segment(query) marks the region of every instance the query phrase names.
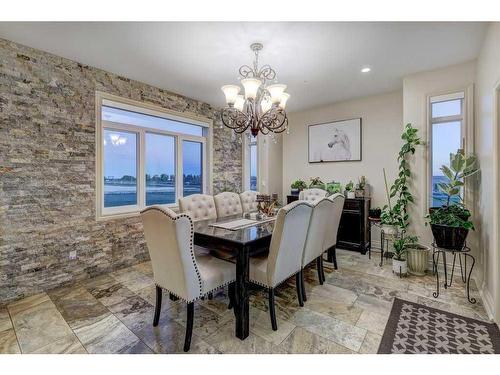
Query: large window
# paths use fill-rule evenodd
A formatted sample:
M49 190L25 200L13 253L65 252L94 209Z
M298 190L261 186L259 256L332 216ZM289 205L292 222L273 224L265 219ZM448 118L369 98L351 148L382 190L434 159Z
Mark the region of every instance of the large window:
M136 103L132 104L128 100L110 99L104 94L98 94L98 106L97 111L100 116L99 122L97 173L99 179L97 191L97 205L98 217L138 212L145 207L153 205L175 206L179 197L206 192L208 171L207 144L209 123L200 119L184 118L159 109L156 110Z
M439 207L445 203L445 195L439 191L437 183L449 180L440 170L441 166L450 164L450 154L455 152L463 147L464 127L464 93L460 92L452 94L433 97L430 98L430 130L429 134L430 138L430 190L429 205L432 207Z
M258 155L259 146L257 137L250 136L246 140L246 152L244 158L246 164L245 169L246 173L245 174L246 181L245 182L245 190L249 190L258 191L258 178L259 174L258 172L259 168L258 163L259 160Z

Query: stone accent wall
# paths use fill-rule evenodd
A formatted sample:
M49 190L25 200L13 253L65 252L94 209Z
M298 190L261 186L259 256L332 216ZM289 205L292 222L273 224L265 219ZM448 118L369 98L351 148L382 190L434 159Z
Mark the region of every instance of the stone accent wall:
M242 175L241 146L227 128L221 128L217 109L207 104L95 68L8 41L0 39L0 305L5 302L140 262L148 257L139 217L98 222L95 218L95 90L101 91L183 112L189 112L214 119L214 193L226 190L240 191ZM69 253L72 249L77 251L78 260L69 260Z

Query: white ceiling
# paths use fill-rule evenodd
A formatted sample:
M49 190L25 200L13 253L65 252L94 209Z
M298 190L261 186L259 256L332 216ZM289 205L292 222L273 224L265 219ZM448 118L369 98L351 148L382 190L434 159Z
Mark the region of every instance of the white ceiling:
M261 64L269 64L277 71L279 81L288 85L287 91L291 94L288 110L295 111L356 97L391 91L402 87L402 80L405 75L467 61L477 57L486 27L486 23L442 23L352 22L300 23L296 22L256 23L193 22L129 23L118 22L84 23L2 23L0 25L0 37L43 50L218 106L224 105L224 98L219 86L237 82L239 65L252 63L253 56L248 45L257 41L265 44L260 58ZM360 73L361 66L369 65L373 70L367 74Z

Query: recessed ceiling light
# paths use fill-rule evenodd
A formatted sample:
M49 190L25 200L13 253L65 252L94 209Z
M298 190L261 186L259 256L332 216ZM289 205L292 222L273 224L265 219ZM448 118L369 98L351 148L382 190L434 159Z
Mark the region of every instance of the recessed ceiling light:
M362 73L367 73L371 71L371 68L369 67L363 67L361 70Z

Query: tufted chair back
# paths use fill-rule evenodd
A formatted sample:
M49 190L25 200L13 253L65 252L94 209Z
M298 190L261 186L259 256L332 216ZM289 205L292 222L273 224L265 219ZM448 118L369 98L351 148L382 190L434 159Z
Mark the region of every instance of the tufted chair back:
M240 194L240 198L242 206L243 212L245 213L255 211L257 211L258 203L256 202L256 198L259 193L260 192L248 190Z
M330 229L328 226L330 217L333 210L333 202L327 198L323 198L313 204L314 208L312 213L303 255L302 268L317 258L324 252L325 237Z
M192 219L186 214L176 215L171 209L152 206L142 211L141 215L145 236L153 270L155 283L159 286L188 302L194 301L202 295L202 281L193 250L193 226Z
M317 188L311 188L313 189L308 189L302 190L299 194L299 200L303 200L307 201L311 203L314 203L327 196L327 191Z
M215 204L216 209L218 218L222 218L228 216L242 214L243 212L239 194L232 192L223 192L214 196Z
M285 206L278 211L270 246L267 268L268 285L274 287L292 275L301 270L303 252L312 211L313 209L312 205L307 202L301 201L295 201Z
M197 221L211 219L217 219L217 214L215 204L213 196L209 195L201 194L194 194L183 198L179 198L179 209L181 213L185 213L191 217L193 221Z
M325 242L322 248L326 251L337 243L337 235L340 221L344 204L345 198L342 194L337 193L326 198L332 202L332 208L328 220L328 229L326 233Z

